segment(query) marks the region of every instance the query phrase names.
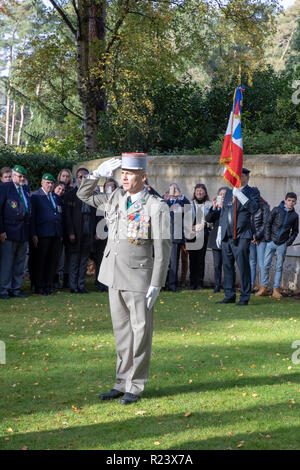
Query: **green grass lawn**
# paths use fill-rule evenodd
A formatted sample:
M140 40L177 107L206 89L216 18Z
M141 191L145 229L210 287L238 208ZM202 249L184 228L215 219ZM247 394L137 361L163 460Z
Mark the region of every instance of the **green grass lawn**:
M0 302L0 339L6 343L6 365L0 365L1 408L0 449L107 449L111 450L144 449L158 450L229 449L300 449L300 365L292 362L292 342L300 340L299 323L300 301L290 298L276 299L252 297L248 307L238 307L234 304L216 306L215 301L223 298L222 294L213 295L212 290L194 291L184 290L178 293L161 292L155 307L155 325L150 378L142 399L135 404L124 406L119 401L101 402L98 398L99 393L108 391L114 383L116 356L108 303L108 294L98 294L89 279L90 295L73 295L65 290L51 297L31 296L27 298Z

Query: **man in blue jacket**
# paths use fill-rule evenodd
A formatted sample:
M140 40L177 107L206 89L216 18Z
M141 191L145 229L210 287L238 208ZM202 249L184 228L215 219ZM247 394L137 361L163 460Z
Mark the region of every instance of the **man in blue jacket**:
M31 232L34 248L36 251L34 257L37 261L34 269L35 273L35 293L42 295L48 295L52 294L51 288L54 282L54 278L58 261L63 233L62 222L62 209L60 205L53 195L55 179L51 174L45 173L42 177L41 185L40 189L32 193L31 201L32 207Z
M0 299L10 299L10 297L25 297L21 291L27 247L29 236L30 202L30 194L29 187L23 184L27 173L23 166L17 164L12 171L12 181L0 184Z
M290 192L285 195L285 200L281 202L279 206L273 208L266 223L265 230L265 239L267 243L265 252L261 286L255 296L263 296L267 295L267 290L269 279L269 272L274 255L276 252L276 263L274 281L273 292L272 297L279 299L283 296L280 291L280 287L282 276L283 265L285 258L287 247L292 245L299 232L299 218L294 208L297 202L297 194Z

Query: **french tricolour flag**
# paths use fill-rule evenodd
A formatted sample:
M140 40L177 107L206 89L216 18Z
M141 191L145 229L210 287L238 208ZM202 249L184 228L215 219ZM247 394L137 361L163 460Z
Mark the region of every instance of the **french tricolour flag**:
M233 187L241 187L241 178L243 163L243 147L241 123L241 113L244 87L238 86L235 90L233 101L233 105L227 127L220 159L220 163L225 165L224 178L227 183Z

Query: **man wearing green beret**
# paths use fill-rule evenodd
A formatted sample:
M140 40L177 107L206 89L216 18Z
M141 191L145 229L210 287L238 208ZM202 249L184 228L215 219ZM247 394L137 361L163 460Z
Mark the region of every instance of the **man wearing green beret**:
M32 248L31 259L36 260L32 270L35 278L31 280L35 287L35 293L41 295L51 295L58 258L60 253L63 233L62 222L62 208L53 195L55 179L50 173L44 173L41 182L41 188L33 193L31 198L32 206L31 231L32 239Z
M28 186L24 184L27 173L24 167L20 165L15 165L12 171L12 181L0 185L0 299L7 300L11 297L25 297L21 291L21 287L23 278L25 261L29 236L30 207L30 191Z

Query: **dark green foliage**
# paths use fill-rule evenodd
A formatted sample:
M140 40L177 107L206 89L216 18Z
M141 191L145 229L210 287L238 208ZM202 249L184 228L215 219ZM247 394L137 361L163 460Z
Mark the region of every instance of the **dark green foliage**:
M99 135L102 150L108 148L113 152L128 150L137 150L160 153L182 152L185 148L191 152L220 154L232 103L233 93L237 83L216 80L209 89L204 89L200 85L187 82L167 83L160 81L149 83L148 88L143 90L136 89L134 98L136 103L135 112L141 120L132 115L125 119L118 119L118 109L109 108L101 120ZM258 71L248 80L244 82L245 88L242 123L245 153L295 153L299 152L300 126L300 106L292 101L293 84L297 78L297 73L289 71L275 73L270 67L262 71ZM151 112L142 104L146 99L152 103Z
M17 164L21 164L27 171L29 185L32 191L40 187L41 176L46 172L51 173L56 178L60 170L64 168L72 169L72 168L77 162L90 159L90 156L69 153L69 155L63 155L44 153L19 153L9 147L0 146L0 168L7 166L12 168Z

